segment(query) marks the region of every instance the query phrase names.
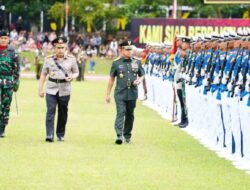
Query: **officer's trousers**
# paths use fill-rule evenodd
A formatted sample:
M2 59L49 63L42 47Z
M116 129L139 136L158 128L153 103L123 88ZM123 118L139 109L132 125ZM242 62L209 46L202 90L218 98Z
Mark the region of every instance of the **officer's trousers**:
M185 105L183 94L182 89L177 89L177 93L178 97L181 107L181 121L182 123L186 121L187 119Z
M5 130L6 125L8 124L9 118L10 107L12 99L13 91L13 90L9 88L5 88L2 86L0 86L0 133L3 133Z
M59 96L59 93L58 93L55 95L46 94L47 113L46 116L46 133L47 137L51 137L50 136L54 137L54 121L56 109L57 105L58 106L58 110L57 127L56 131L57 137L64 137L65 133L65 129L67 121L68 115L68 103L70 99L70 96Z
M116 104L116 109L117 111L115 123L115 129L117 136L122 136L123 134L126 139L130 139L132 135L131 133L133 128L134 118L134 110L136 106L136 100L119 100L117 99L115 100Z

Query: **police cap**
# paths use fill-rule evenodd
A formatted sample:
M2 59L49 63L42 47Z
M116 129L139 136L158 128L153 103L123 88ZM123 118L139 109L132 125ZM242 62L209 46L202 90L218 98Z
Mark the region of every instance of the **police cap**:
M132 45L132 41L128 40L122 42L118 45L124 49L128 50L132 50L133 46Z
M52 41L52 43L55 47L56 44L62 44L67 43L67 39L64 37L58 37Z
M1 30L0 33L0 37L3 36L9 36L9 32L6 30Z
M182 40L182 42L189 43L191 43L191 38L187 37L183 37Z

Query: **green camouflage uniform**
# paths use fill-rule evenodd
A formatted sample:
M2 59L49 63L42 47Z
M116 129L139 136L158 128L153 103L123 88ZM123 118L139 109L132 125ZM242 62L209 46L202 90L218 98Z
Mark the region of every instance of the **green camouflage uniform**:
M36 79L40 79L41 72L43 64L44 59L45 57L43 52L41 51L43 50L39 50L38 54L37 54L35 59L36 59L35 65L36 63L35 67L36 65Z
M11 104L13 91L17 91L19 84L19 73L20 69L18 55L13 47L8 46L5 51L0 51L0 103L0 134L4 133L6 125L8 124L9 117L10 107Z

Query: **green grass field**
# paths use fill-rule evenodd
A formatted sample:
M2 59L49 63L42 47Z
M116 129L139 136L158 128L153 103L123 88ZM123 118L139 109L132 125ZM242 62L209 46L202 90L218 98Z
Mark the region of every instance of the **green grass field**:
M173 126L168 122L160 118L158 114L148 109L138 102L136 110L136 116L133 134L132 145L115 145L115 133L113 128L115 113L114 101L109 105L104 102L107 82L99 81L73 82L73 91L69 107L69 117L65 142L46 143L44 122L46 109L44 99L38 97L38 82L33 80L22 80L18 94L19 114L15 111L15 102L13 100L10 124L7 129L7 137L0 140L0 189L7 190L65 189L99 190L204 190L250 190L250 176L241 171L234 168L229 162L217 157L213 152L207 150L191 137L181 130Z

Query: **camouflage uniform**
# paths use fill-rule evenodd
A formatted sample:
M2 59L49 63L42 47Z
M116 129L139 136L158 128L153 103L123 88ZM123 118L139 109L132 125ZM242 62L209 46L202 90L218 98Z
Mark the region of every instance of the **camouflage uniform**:
M44 53L42 50L38 50L38 51L35 58L36 73L36 78L37 80L40 79L41 71L44 59L45 58Z
M9 117L10 107L11 104L13 91L17 91L19 84L19 73L20 69L18 55L13 47L9 46L3 51L0 51L0 100L1 98L0 105L0 136L4 133L6 125L8 124Z

